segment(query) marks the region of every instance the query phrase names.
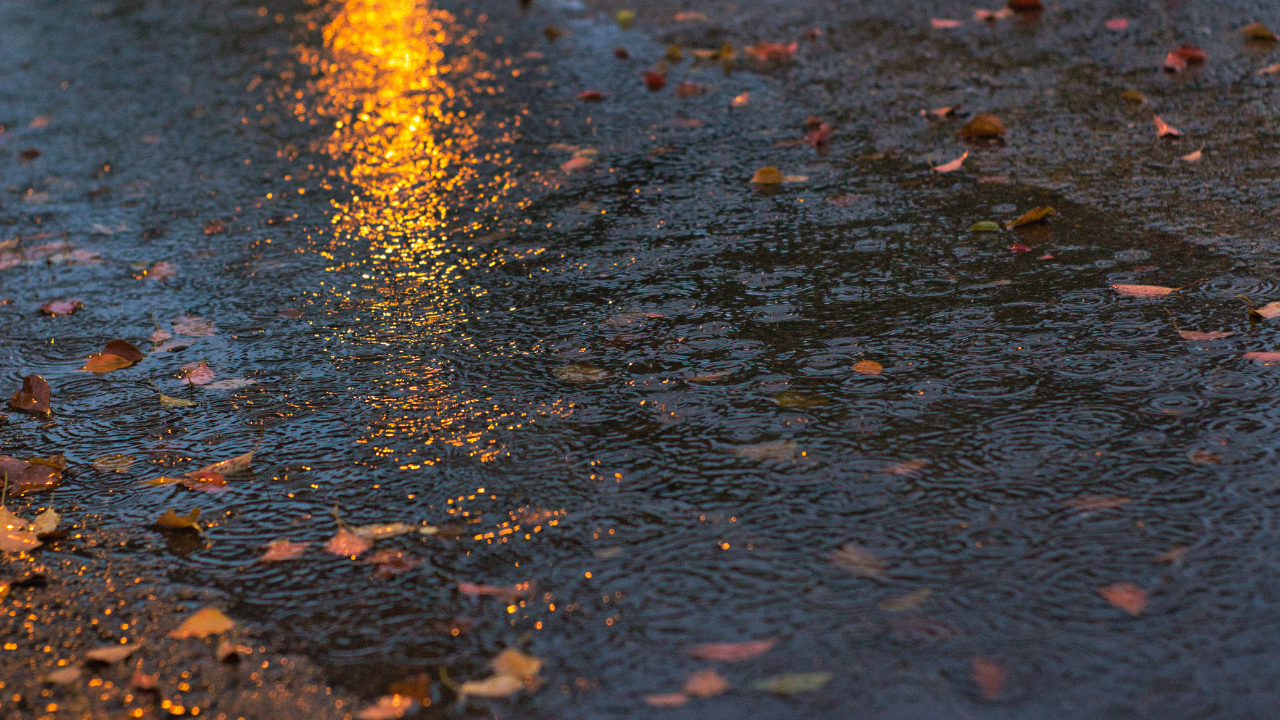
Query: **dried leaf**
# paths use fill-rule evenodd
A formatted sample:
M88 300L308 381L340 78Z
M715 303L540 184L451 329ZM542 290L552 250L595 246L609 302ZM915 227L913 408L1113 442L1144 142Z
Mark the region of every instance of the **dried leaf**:
M1028 210L1018 218L1006 224L1007 228L1011 229L1023 226L1029 224L1044 221L1049 217L1058 214L1056 210L1050 206L1042 206Z
M0 505L0 531L24 531L28 529L28 523L18 515L10 511L7 507Z
M159 395L159 399L162 406L173 407L193 407L199 404L194 401L188 400L160 393Z
M13 553L25 552L37 548L42 544L35 533L15 530L0 531L0 552Z
M134 363L118 356L106 353L97 353L89 357L81 370L96 373L105 373L129 367Z
M814 673L788 673L757 681L752 684L753 688L777 695L788 696L808 692L817 691L831 681L832 674L824 672Z
M969 232L979 232L983 233L990 232L1001 232L1002 228L1000 224L994 221L979 221L972 224L968 229Z
M1199 64L1207 61L1207 55L1205 51L1196 45L1189 44L1185 44L1174 50L1171 54L1175 55L1183 60L1188 64Z
M1180 131L1162 120L1159 116L1153 115L1153 123L1158 137L1162 138L1167 137L1177 137L1181 135Z
M1122 91L1121 95L1127 102L1138 104L1145 104L1147 99L1138 91L1130 89Z
M918 608L933 594L931 588L922 588L907 594L882 601L878 605L879 609L886 612L901 612Z
M431 677L425 672L409 676L398 682L391 683L387 689L390 693L407 697L422 701L431 699Z
M93 468L101 472L117 472L122 473L127 471L134 463L135 458L121 454L112 454L95 459L92 463Z
M596 103L603 101L606 97L602 92L594 90L586 90L578 93L577 97L581 102Z
M392 720L403 717L408 713L418 710L419 702L413 698L396 694L380 697L376 703L359 711L355 716L360 720Z
M252 654L252 648L244 645L235 644L224 638L219 644L215 652L215 656L219 662L227 663L234 661L238 662L240 658Z
M1154 559L1156 562L1167 563L1174 563L1181 562L1184 557L1190 548L1187 546L1176 546L1168 550L1157 555Z
M991 701L997 701L1003 696L1007 678L1007 671L1000 665L993 661L978 656L971 659L972 678L985 699Z
M642 73L643 80L647 88L652 92L656 92L662 89L667 84L667 76L665 72L658 72L652 70Z
M1137 585L1127 582L1118 582L1098 589L1099 594L1108 602L1114 606L1124 610L1134 616L1141 614L1147 603L1147 592Z
M526 688L524 680L508 675L498 674L480 681L468 681L461 684L459 694L463 696L471 696L489 698L509 697Z
M760 185L776 185L781 184L784 180L784 175L777 167L765 167L757 170L753 175L751 179L752 183Z
M1264 306L1253 311L1262 318L1269 319L1280 315L1280 302L1271 302Z
M385 550L374 553L367 561L377 565L375 572L375 577L384 579L405 573L422 565L422 560L406 555L403 551Z
M183 376L181 383L185 385L206 385L214 381L214 373L205 360L202 360L197 362L187 363L182 366Z
M46 490L57 486L62 478L60 470L46 461L41 463L38 457L34 463L7 456L0 455L0 478L7 474L8 480L8 490L11 495L19 495Z
M1175 52L1169 52L1166 56L1162 64L1163 69L1172 73L1179 73L1183 71L1187 68L1187 61Z
M216 329L212 322L198 315L186 315L171 320L174 331L180 335L199 337L203 337L212 336L216 333Z
M714 669L705 669L695 673L684 683L683 690L686 695L699 698L707 698L722 694L731 688L731 683Z
M198 611L184 620L177 629L170 632L167 637L179 639L194 638L202 638L231 631L236 623L216 608L207 607Z
M615 16L615 20L619 27L625 30L630 28L633 24L636 18L636 15L634 11L625 9L617 12Z
M1158 297L1168 295L1180 289L1161 286L1147 285L1121 284L1116 284L1111 287L1122 295L1134 297Z
M883 367L880 363L870 360L861 360L853 365L852 370L860 374L869 375L879 375L883 372Z
M855 544L848 543L831 554L830 559L837 567L860 577L879 578L883 576L885 571L884 561L868 550Z
M1269 66L1258 70L1256 74L1260 75L1264 75L1280 73L1280 63Z
M576 363L556 368L552 371L554 376L563 381L574 383L586 383L599 381L607 378L611 375L607 371L585 363Z
M751 659L762 655L774 646L776 640L770 639L766 640L731 643L713 643L697 645L689 649L688 654L695 659L722 662L737 662Z
M643 697L645 703L651 706L664 709L672 709L680 707L687 703L690 698L682 693L667 693L665 694L648 694Z
M523 679L524 682L530 682L539 672L543 664L540 659L524 654L514 649L509 648L504 650L490 662L497 673Z
M94 648L85 652L84 656L86 660L111 664L125 660L131 655L140 647L140 643L131 643Z
M43 682L56 685L66 685L74 683L81 679L83 672L79 667L69 666L52 671L48 673L41 678Z
M32 414L48 414L50 410L51 389L47 382L40 376L36 374L31 374L24 377L22 387L13 394L9 401L10 407L20 411Z
M190 529L200 531L201 529L198 524L198 520L201 512L200 508L193 508L187 516L181 516L176 513L174 509L170 509L156 520L156 525L164 528L175 529Z
M31 525L31 530L38 536L45 536L53 534L59 528L61 517L51 508L47 508L45 511L36 516Z
M1277 42L1278 36L1263 24L1259 22L1253 22L1241 28L1240 32L1243 37L1248 40Z
M946 173L958 170L961 168L963 162L967 157L968 153L967 149L961 156L951 161L933 168L934 171L938 173Z
M825 406L830 404L830 400L824 396L816 394L807 393L796 391L784 391L771 398L779 407L790 408L804 408Z
M675 64L680 63L683 59L683 54L681 48L675 44L670 44L664 53L663 58L666 61Z
M1183 339L1191 341L1204 341L1222 339L1238 334L1234 331L1214 331L1204 332L1181 330L1179 328L1178 333Z
M706 93L706 86L698 83L685 81L678 84L675 91L676 98L686 98L699 96Z
M352 557L358 556L371 548L372 544L369 540L362 538L345 528L341 528L325 545L324 549L328 552L336 555Z
M1266 364L1280 361L1280 352L1247 352L1241 357L1261 363Z
M395 537L420 531L420 527L400 522L396 523L385 523L356 526L349 528L356 536L373 541Z
M881 470L883 472L898 475L911 475L917 473L929 464L927 460L919 459L915 459L891 465Z
M801 453L798 445L791 441L781 440L777 441L732 447L732 451L739 456L747 459L759 461L763 460L788 461L793 459Z
M306 542L292 542L287 539L278 539L267 546L267 551L258 558L258 562L276 562L294 559L304 554L310 543Z
M963 26L963 21L954 19L932 18L930 20L932 28L937 29L953 29Z
M1186 155L1180 156L1180 160L1187 162L1197 162L1201 160L1203 147L1202 148Z
M979 114L972 118L959 130L954 134L958 137L970 140L989 139L1001 137L1005 134L1006 130L1001 120L993 114Z
M161 281L172 277L176 277L177 273L176 266L167 261L161 261L154 264L144 273L144 277L149 280L154 280Z
M84 308L83 302L76 300L54 300L43 303L40 308L40 313L51 316L57 316L70 315Z

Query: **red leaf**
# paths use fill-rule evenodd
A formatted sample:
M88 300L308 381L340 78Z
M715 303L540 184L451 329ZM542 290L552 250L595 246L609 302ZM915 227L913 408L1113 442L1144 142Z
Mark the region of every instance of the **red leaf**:
M1114 606L1124 610L1134 616L1140 615L1147 603L1147 592L1133 583L1125 582L1118 582L1099 589L1099 594L1108 602Z
M595 103L603 101L606 97L602 92L594 90L586 90L581 92L577 96L579 100L584 102Z
M630 54L628 50L624 47L620 46L613 51L615 57L621 60L626 60L630 58Z
M23 378L23 386L10 397L9 404L12 408L20 411L35 414L45 414L50 412L51 389L47 382L40 375L32 374Z
M1171 54L1180 58L1188 64L1199 64L1207 61L1207 55L1205 51L1197 46L1189 44L1185 44L1174 50Z
M663 74L651 71L645 71L642 75L646 87L651 91L655 92L661 90L667 84L667 77Z
M1010 251L1014 252L1016 254L1024 253L1032 251L1031 247L1021 243L1014 243L1009 246Z
M1115 31L1121 31L1127 29L1129 22L1126 18L1113 18L1105 21L1105 27L1110 30Z
M1163 68L1167 71L1175 73L1181 72L1187 68L1187 61L1176 53L1171 52L1166 57L1163 64Z
M1265 364L1280 361L1280 352L1248 352L1243 355L1244 358Z

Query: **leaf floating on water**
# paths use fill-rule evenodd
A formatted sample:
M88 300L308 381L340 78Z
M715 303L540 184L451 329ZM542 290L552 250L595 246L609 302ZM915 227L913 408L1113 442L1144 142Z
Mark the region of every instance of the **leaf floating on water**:
M787 461L794 459L800 452L799 446L791 441L781 440L777 441L732 447L733 452L741 457L752 460L764 460Z
M964 22L960 20L940 18L931 18L930 21L932 28L937 29L953 29L963 26Z
M28 527L28 523L18 515L10 511L7 507L0 505L0 531L25 531Z
M177 629L170 632L167 637L179 639L194 638L203 638L213 635L228 632L235 628L235 622L215 608L207 607L198 611L184 620Z
M1280 362L1280 352L1247 352L1242 357L1246 359L1265 364L1269 364L1275 362Z
M760 656L772 648L777 640L766 640L731 643L712 643L697 645L689 649L688 654L695 659L722 662L737 662L751 659Z
M1122 295L1134 297L1158 297L1168 295L1180 289L1161 286L1147 285L1121 284L1117 284L1110 286L1115 290Z
M1123 497L1087 496L1066 502L1065 505L1070 508L1087 511L1092 511L1118 508L1132 501L1133 498Z
M731 688L731 683L714 669L705 669L695 673L684 683L683 692L688 696L700 698L707 698L722 694Z
M1146 104L1146 99L1139 90L1127 89L1122 92L1121 95L1126 101L1136 104Z
M392 720L403 717L407 714L418 709L419 702L413 698L396 694L380 697L376 703L359 711L355 716L360 720Z
M1038 222L1044 221L1049 217L1058 214L1056 210L1050 206L1040 206L1027 211L1018 218L1006 224L1007 228L1011 229Z
M791 60L798 48L798 43L793 42L785 45L778 43L759 42L753 46L745 47L744 51L758 60L777 63L782 63Z
M575 363L565 366L555 368L552 373L562 381L574 383L586 383L599 381L610 377L610 373L595 366L583 363Z
M743 93L734 97L729 105L734 108L744 107L749 104L750 96L750 92L743 92Z
M13 553L25 552L39 547L42 543L33 532L14 530L0 531L0 552Z
M216 333L216 329L212 322L198 315L185 315L171 321L174 330L177 334L181 335L197 337L203 337L212 336Z
M181 368L183 375L181 383L185 385L207 385L212 382L215 376L214 373L206 361L202 360L197 362L185 363Z
M358 556L371 548L373 544L368 540L357 535L346 528L342 528L325 544L324 549L329 553L341 556L354 557Z
M400 522L394 523L382 523L350 527L351 532L358 537L372 541L391 538L420 531L420 527Z
M1153 115L1153 123L1158 137L1162 138L1167 137L1177 137L1182 134L1178 129L1168 124L1158 116Z
M710 373L704 373L687 378L685 382L698 383L708 383L717 382L721 380L726 379L732 376L733 372L712 372Z
M1187 546L1176 546L1157 555L1154 560L1161 563L1180 563L1190 548Z
M891 465L881 470L883 472L898 475L911 475L917 473L929 464L928 460L919 459L915 459Z
M128 367L142 360L145 356L140 350L131 344L121 339L113 339L107 343L102 352L90 356L81 370L97 373L104 373Z
M541 660L535 657L524 654L514 649L509 648L504 650L490 662L496 673L520 678L529 683L539 672L543 664Z
M198 522L201 512L200 508L193 508L187 516L181 516L176 513L174 509L170 509L156 520L155 524L163 528L184 530L188 529L192 530L201 531Z
M595 163L592 157L584 155L578 155L565 162L560 165L561 170L567 172L572 172L584 169Z
M778 695L787 696L819 690L829 683L832 678L831 673L823 672L813 673L788 673L757 681L752 684L752 688Z
M1000 224L994 221L978 221L969 226L968 231L978 233L997 232L1001 232L1002 228Z
M680 707L686 704L690 698L686 695L682 693L667 693L663 694L648 694L643 697L645 703L651 706L664 709L672 709Z
M197 402L185 399L167 395L160 391L159 396L160 405L168 407L193 407L198 405Z
M140 647L140 643L134 643L130 644L116 645L94 648L86 651L84 655L85 659L92 661L111 664L125 660L131 655Z
M62 478L61 470L54 463L44 459L37 458L30 462L8 456L0 455L0 479L6 473L8 477L8 493L18 495L46 490L57 486Z
M1174 52L1170 52L1166 56L1162 64L1163 69L1171 73L1179 73L1185 70L1188 64L1186 60Z
M1203 146L1199 149L1186 155L1180 156L1180 159L1185 162L1191 163L1198 162L1202 157Z
M1099 594L1110 604L1125 611L1134 616L1140 615L1147 604L1147 592L1140 587L1130 582L1118 582L1098 589Z
M404 552L391 550L384 550L375 553L366 560L371 563L376 564L375 577L385 579L399 575L421 566L423 562L416 557L407 556Z
M636 18L635 11L625 9L617 12L615 16L615 21L623 30L628 29L633 25Z
M1000 664L985 658L975 657L971 659L972 678L984 698L989 701L997 701L1003 696L1007 678L1007 672Z
M753 175L751 182L758 185L778 185L784 182L784 175L778 168L770 166L758 169Z
M854 364L852 368L856 373L867 375L880 375L883 370L883 366L878 362L870 360L863 360Z
M49 385L40 375L31 374L24 377L22 387L13 394L9 401L9 406L17 410L32 414L44 415L50 412L51 389Z
M153 280L162 281L168 278L176 277L177 273L177 267L168 261L160 261L152 265L149 269L144 272L144 277L149 280Z
M1258 75L1262 75L1275 74L1280 73L1280 64L1274 64L1267 67L1260 69L1255 73Z
M773 401L780 407L789 408L804 408L825 406L830 404L830 400L822 395L806 393L797 391L784 391L773 397Z
M1242 27L1239 32L1245 39L1250 40L1268 42L1273 42L1279 39L1276 34L1260 22L1255 22Z
M66 685L74 683L81 679L83 672L79 667L71 666L52 671L43 676L41 679L45 683L57 685Z
M606 97L602 92L595 90L586 90L578 93L577 97L581 102L596 103L603 101Z
M1215 331L1203 332L1182 330L1178 330L1179 335L1185 340L1194 341L1206 341L1226 338L1238 334L1234 331Z
M494 675L483 680L463 682L460 688L460 695L487 698L494 698L509 697L520 691L525 689L525 684L522 678L518 678L507 675Z
M1280 302L1272 302L1252 311L1255 313L1265 319L1270 319L1280 315Z
M975 140L999 138L1006 133L1005 127L1000 119L994 115L985 113L975 116L954 134L962 139Z
M938 173L946 173L958 170L961 168L963 161L967 158L968 152L967 149L962 155L954 160L938 166L934 167L933 170Z
M543 661L513 649L506 649L491 662L496 674L483 680L464 682L460 688L460 695L492 698L499 697L508 697L526 688L535 689L539 681L538 675Z
M52 508L47 508L45 511L36 516L31 525L31 530L38 536L44 536L51 535L56 531L60 524L61 518Z
M881 559L868 550L853 543L848 543L831 554L830 559L837 567L860 577L879 578L883 576L885 571L885 564Z
M529 596L536 590L534 583L530 582L519 583L511 586L502 586L478 584L460 582L457 587L460 594L471 596L491 596L498 597L510 602Z
M93 468L101 472L115 472L122 473L127 471L136 461L133 457L121 454L112 454L95 459L92 463Z
M1184 44L1170 53L1182 59L1189 64L1199 64L1207 61L1207 53L1201 48L1192 44Z
M41 305L40 310L42 314L56 317L61 316L70 315L84 308L83 302L78 300L64 300L48 301Z
M1108 30L1117 31L1121 31L1127 29L1129 22L1127 19L1118 17L1107 20L1104 25Z
M293 542L287 539L278 539L267 546L267 551L258 558L258 562L275 562L291 560L303 555L311 543L305 542Z
M901 612L918 608L933 594L931 588L922 588L905 595L885 600L878 604L879 609L886 612Z

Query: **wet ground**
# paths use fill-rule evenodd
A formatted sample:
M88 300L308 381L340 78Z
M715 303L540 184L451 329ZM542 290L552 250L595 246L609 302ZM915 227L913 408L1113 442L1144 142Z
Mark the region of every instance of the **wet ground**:
M1241 40L1240 26L1280 19L1265 3L1064 5L979 23L967 5L645 4L629 30L613 21L621 5L349 1L331 5L9 3L0 9L1 175L0 314L5 394L36 372L52 385L52 417L7 413L2 452L25 459L64 453L69 467L56 493L28 492L7 505L29 519L52 502L68 529L27 555L9 555L2 709L13 717L208 714L212 717L343 717L427 673L426 717L1267 717L1280 698L1276 632L1276 365L1244 355L1278 351L1275 323L1246 312L1280 298L1275 272L1275 76L1256 72L1280 60L1276 44ZM488 661L509 647L543 660L537 679L511 699L457 698L457 682L489 676ZM189 612L212 604L237 621L238 664L217 661L219 641L163 638ZM322 548L341 528L397 522L431 530L382 539L354 560ZM216 483L144 484L253 451L252 467ZM78 370L114 337L137 344L146 359L106 374ZM1004 141L966 145L953 133L984 111L1004 120ZM126 636L145 645L124 663L103 669L83 653ZM1188 42L1204 48L1209 61L1176 74L1159 69L1168 51ZM700 643L773 642L739 662L709 661ZM988 233L970 227L1053 206L1050 221ZM154 526L167 509L201 509L202 534ZM729 688L694 685L679 708L653 705L711 667ZM279 538L312 544L291 561L255 561ZM674 45L665 88L651 93L640 79ZM163 675L159 692L126 691L133 668ZM795 42L792 58L753 59L748 45ZM1153 298L1119 294L1116 283L1186 288ZM85 303L71 316L41 316L40 304L63 297ZM108 607L128 614L133 633L97 630ZM829 143L803 143L810 115L832 126ZM766 165L793 177L776 188L749 182ZM41 682L62 663L84 675L64 684ZM1157 139L1152 113L1183 132ZM804 689L768 682L804 672ZM969 151L959 172L931 170ZM727 42L735 58L698 59ZM930 17L963 20L958 28L932 29ZM958 105L955 119L920 114Z

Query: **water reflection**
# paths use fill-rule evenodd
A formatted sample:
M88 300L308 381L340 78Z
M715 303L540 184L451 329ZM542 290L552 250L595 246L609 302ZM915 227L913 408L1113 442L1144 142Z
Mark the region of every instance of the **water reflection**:
M466 280L469 273L502 263L500 252L469 249L465 240L501 215L513 188L512 158L501 150L521 118L489 120L482 139L484 116L472 99L501 92L493 68L502 66L474 46L479 30L466 28L454 14L419 0L351 0L331 9L322 48L300 47L298 56L318 77L310 90L311 106L297 105L297 115L317 117L334 128L318 149L333 159L351 199L334 202L332 241L326 255L335 261L332 271L358 270L359 284L335 290L361 312L341 339L347 351L381 354L388 369L381 387L363 389L384 415L369 439L377 454L393 458L405 469L438 463L436 443L464 448L483 461L501 455L497 442L484 439L487 429L522 423L518 415L488 398L462 395L450 378L454 371L431 348L447 334L452 345L467 339L468 303L486 293ZM471 20L484 23L483 13Z

